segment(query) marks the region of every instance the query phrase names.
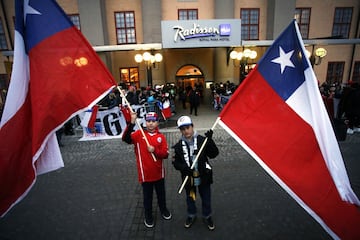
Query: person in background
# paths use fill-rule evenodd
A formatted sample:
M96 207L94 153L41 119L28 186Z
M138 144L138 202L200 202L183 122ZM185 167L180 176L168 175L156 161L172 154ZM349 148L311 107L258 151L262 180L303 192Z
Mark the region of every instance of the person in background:
M200 92L194 87L189 93L190 112L190 116L194 110L195 116L197 116L198 112L198 107L200 104Z
M211 189L210 187L213 182L213 176L212 167L209 162L209 158L214 158L220 153L215 143L212 138L213 132L211 129L204 134L208 139L206 144L199 156L194 168L191 169L194 159L195 160L199 150L204 142L206 138L195 131L193 125L191 118L187 116L181 116L177 121L177 125L180 130L182 135L180 140L173 146L175 153L173 163L175 169L181 171L181 177L183 181L188 176L188 180L185 185L187 209L187 217L184 226L186 228L190 228L196 219L197 210L195 202L196 198L196 188L201 196L202 206L202 217L209 230L214 230L215 228L212 217L211 198Z
M167 141L164 135L158 131L158 115L154 112L150 112L145 115L146 125L146 130L144 130L144 134L149 143L149 146L145 140L141 130L134 131L137 115L136 113L131 113L131 120L123 134L122 140L129 144L134 144L134 149L136 157L138 176L138 180L142 186L143 192L143 203L145 215L144 223L146 227L151 228L155 226L152 209L153 191L155 189L160 210L162 218L166 220L171 220L172 216L166 205L165 182L165 171L162 160L168 158L168 146Z

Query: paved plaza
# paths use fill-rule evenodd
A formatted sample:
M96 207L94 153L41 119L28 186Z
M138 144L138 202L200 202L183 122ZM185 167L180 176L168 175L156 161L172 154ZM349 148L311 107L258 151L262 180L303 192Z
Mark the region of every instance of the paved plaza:
M171 157L165 161L167 204L173 215L170 221L163 220L156 205L157 201L154 194L154 208L155 228L147 229L143 223L142 192L138 182L133 147L122 142L118 139L95 141L78 141L82 133L78 130L75 136L64 136L64 145L61 149L65 165L63 169L39 176L34 186L26 198L14 207L4 218L0 219L0 240L87 239L107 239L111 240L124 239L283 239L331 239L318 223L293 200L250 156L244 149L219 126L216 126L213 137L220 150L219 156L211 161L214 171L214 182L212 186L213 208L213 217L216 227L215 231L209 231L202 221L200 214L194 225L189 230L183 227L186 216L184 193L178 195L178 189L181 183L179 173L171 165ZM354 191L360 197L360 132L353 135L348 135L346 140L339 143ZM203 104L199 111L199 115L193 118L195 127L202 134L212 126L219 112L212 109L209 104ZM166 136L170 147L179 139L179 133L175 126L175 119L186 111L178 108L178 113L166 123L162 123L161 130ZM200 208L200 201L196 204Z

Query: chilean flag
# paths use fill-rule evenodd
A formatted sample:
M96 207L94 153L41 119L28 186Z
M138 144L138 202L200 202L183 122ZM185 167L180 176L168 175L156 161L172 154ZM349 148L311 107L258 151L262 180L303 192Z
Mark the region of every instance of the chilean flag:
M63 167L63 162L55 134L58 129L69 119L93 105L105 96L116 84L113 78L85 38L71 22L54 0L15 0L15 7L16 15L14 61L10 84L3 114L0 125L0 215L4 216L6 212L26 195L34 184L37 175Z
M164 117L164 121L165 120L171 117L172 115L171 109L170 102L169 100L165 100L164 103L163 103L159 101L157 103L161 111L162 115Z
M230 99L221 113L219 124L230 133L277 182L287 192L335 239L360 239L360 211L356 205L360 205L359 200L351 188L340 150L330 121L319 92L316 78L305 52L305 48L296 22L293 21L273 44Z

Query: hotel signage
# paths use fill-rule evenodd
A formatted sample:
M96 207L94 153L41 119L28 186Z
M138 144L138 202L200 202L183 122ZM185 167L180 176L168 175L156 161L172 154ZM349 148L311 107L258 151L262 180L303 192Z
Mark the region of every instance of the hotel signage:
M241 23L240 19L219 19L215 20L194 20L172 21L161 21L162 37L162 48L187 48L210 47L240 46L241 40Z

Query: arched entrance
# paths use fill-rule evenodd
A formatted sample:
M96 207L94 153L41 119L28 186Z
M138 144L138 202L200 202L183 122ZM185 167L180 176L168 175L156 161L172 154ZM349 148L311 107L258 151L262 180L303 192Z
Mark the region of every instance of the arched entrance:
M204 84L204 77L203 73L197 66L189 64L190 65L185 65L180 68L176 73L176 83L178 88L182 88L185 89L191 87L198 87L203 90Z

